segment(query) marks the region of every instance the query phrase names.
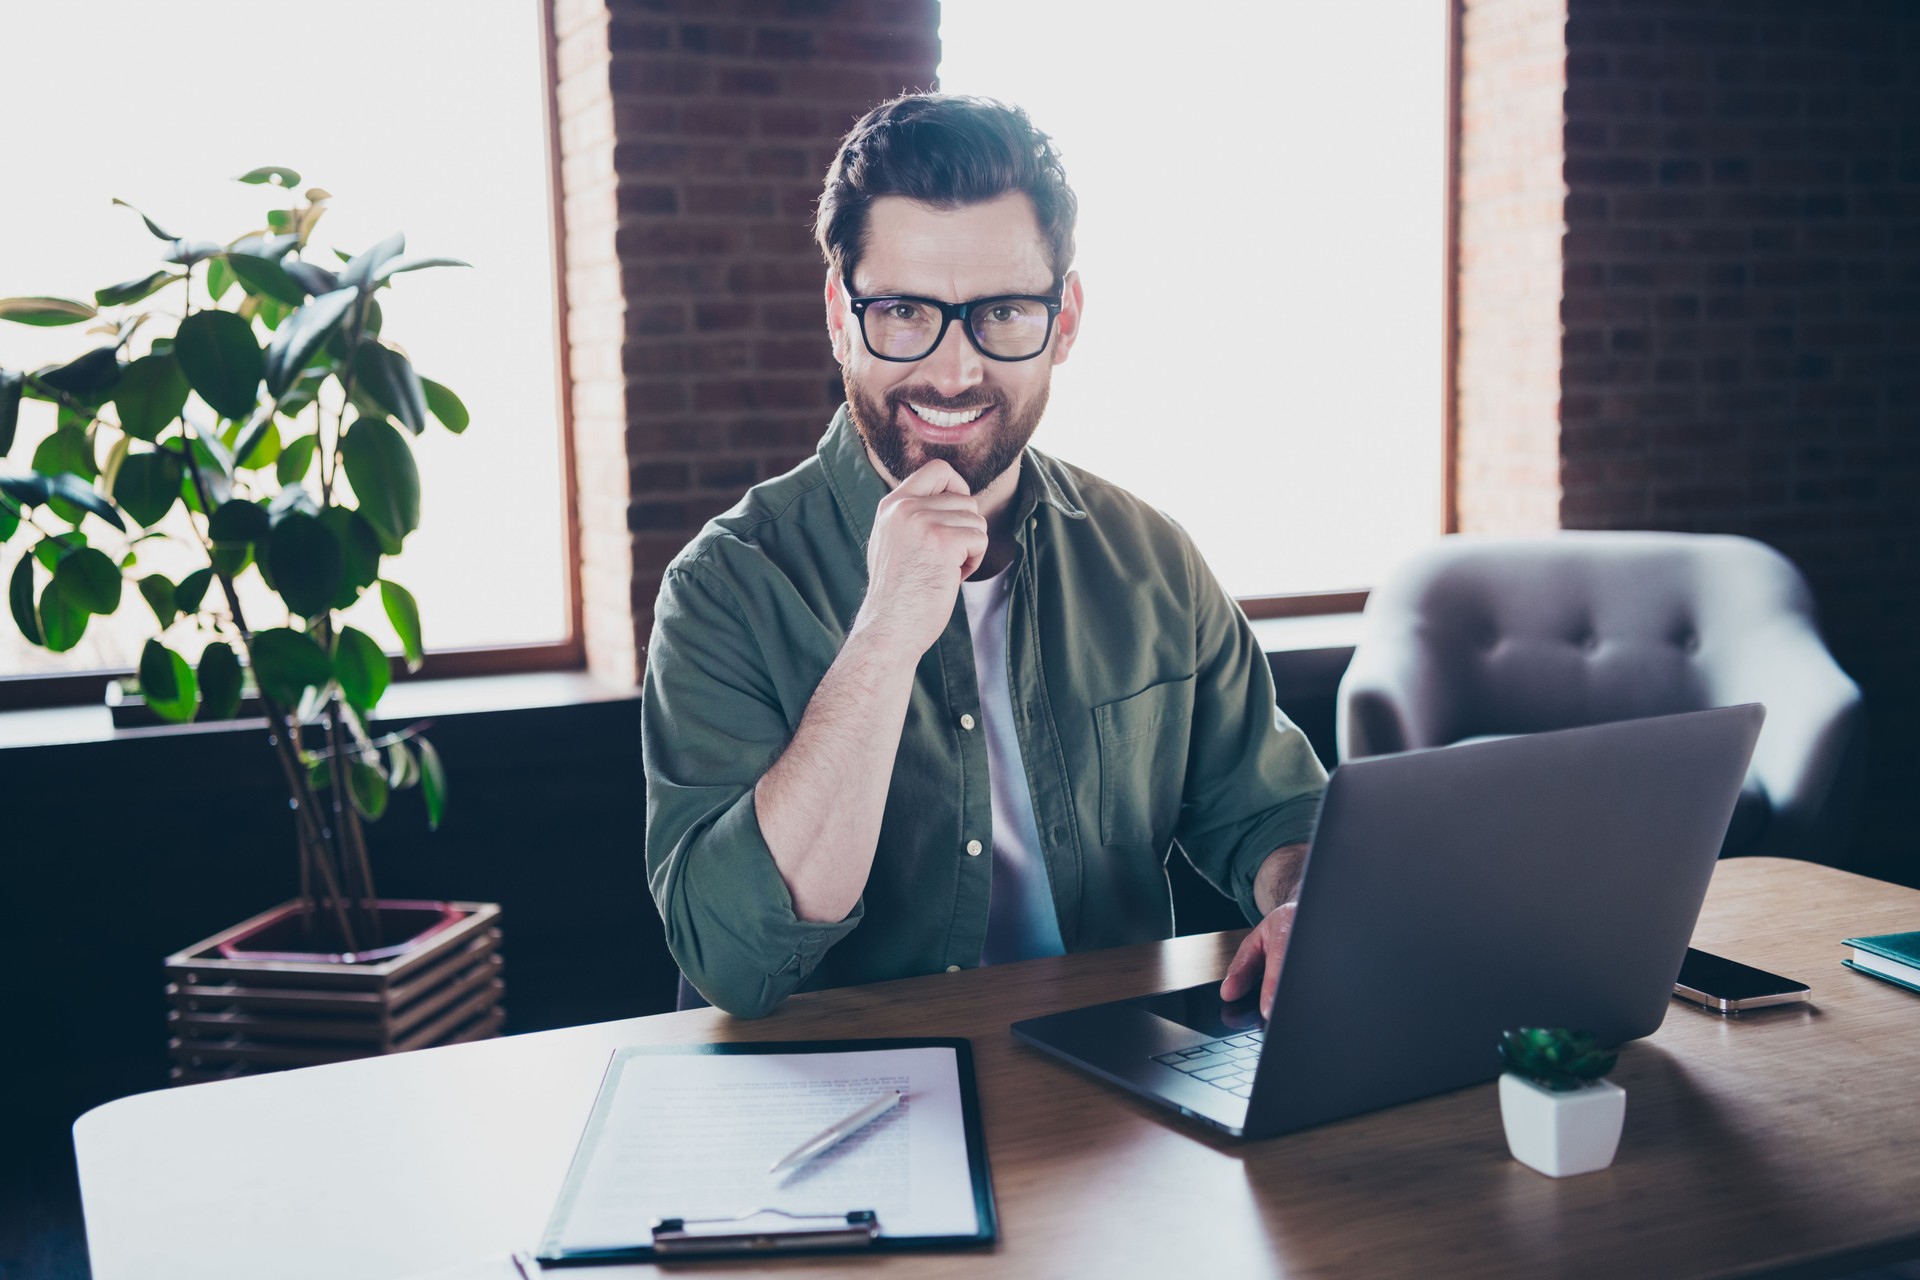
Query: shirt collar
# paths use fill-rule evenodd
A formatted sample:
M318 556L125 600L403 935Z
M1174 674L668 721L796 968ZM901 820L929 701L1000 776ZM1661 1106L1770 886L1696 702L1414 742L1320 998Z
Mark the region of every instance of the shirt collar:
M816 450L838 506L864 546L870 538L878 503L889 491L888 485L873 466L852 419L849 407L843 402ZM1067 467L1030 446L1023 453L1020 487L1015 499L1016 529L1028 521L1042 502L1071 519L1086 519L1086 513L1078 501L1078 486Z

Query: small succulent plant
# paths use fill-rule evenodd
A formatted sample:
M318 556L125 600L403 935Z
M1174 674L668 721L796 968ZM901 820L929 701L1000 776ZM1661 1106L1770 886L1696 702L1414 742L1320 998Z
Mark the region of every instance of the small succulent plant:
M1618 1053L1603 1051L1593 1033L1555 1028L1521 1028L1502 1032L1499 1052L1508 1069L1551 1091L1571 1091L1605 1077L1617 1063Z

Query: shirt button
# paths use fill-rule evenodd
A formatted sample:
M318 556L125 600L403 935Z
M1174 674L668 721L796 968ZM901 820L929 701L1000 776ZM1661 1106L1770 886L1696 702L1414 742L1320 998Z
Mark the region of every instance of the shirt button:
M976 722L973 716L969 714L963 714L960 718L959 723L963 730L972 730L975 726Z
M982 844L978 839L968 841L965 847L967 853L971 856L979 856L983 850Z
M952 973L960 972L961 967L957 965L948 965L945 972Z

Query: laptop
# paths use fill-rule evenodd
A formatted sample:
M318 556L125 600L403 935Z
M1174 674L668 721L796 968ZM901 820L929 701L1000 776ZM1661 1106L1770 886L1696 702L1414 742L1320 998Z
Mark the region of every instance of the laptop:
M1259 1018L1256 998L1223 1005L1218 982L1013 1023L1014 1037L1118 1086L1234 1136L1256 1138L1282 1134L1493 1079L1503 1069L1495 1047L1504 1028L1539 1026L1589 1030L1610 1046L1648 1035L1661 1024L1759 733L1765 709L1752 704L1361 759L1341 765L1331 776L1308 859L1270 1024Z

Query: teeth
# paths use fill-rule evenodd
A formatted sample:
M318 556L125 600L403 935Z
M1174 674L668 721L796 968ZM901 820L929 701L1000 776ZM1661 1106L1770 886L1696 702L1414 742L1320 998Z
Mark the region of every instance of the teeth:
M912 410L925 421L936 427L951 428L972 422L984 413L984 407L969 411L956 413L943 412L909 403Z

